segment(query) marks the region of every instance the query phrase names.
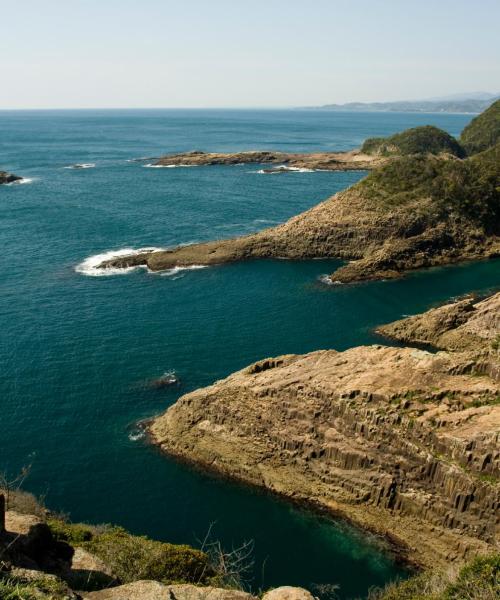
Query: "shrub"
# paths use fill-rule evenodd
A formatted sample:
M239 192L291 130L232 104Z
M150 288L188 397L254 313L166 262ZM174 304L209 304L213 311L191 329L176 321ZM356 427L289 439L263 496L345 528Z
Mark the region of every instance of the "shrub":
M394 207L416 200L429 198L433 200L432 207L436 215L446 216L452 215L465 217L489 231L496 232L500 229L500 144L467 160L449 160L432 156L421 155L396 158L384 166L375 170L357 186L368 193L368 197L382 207Z
M212 573L208 563L208 557L205 553L185 545L175 545L152 540L146 537L129 535L123 528L116 527L110 527L102 533L92 536L91 540L81 545L102 559L110 568L113 573L123 582L129 582L142 579L158 580L164 583L205 583Z
M43 599L50 600L60 600L68 598L68 590L66 585L55 577L42 575L35 580L29 580L21 577L11 576L8 573L0 574L0 598L3 600L39 600Z
M497 600L500 596L500 553L492 555L478 557L461 569L458 573L428 572L417 575L405 581L392 583L382 589L370 591L369 600Z
M461 135L460 140L463 146L469 155L476 154L494 146L500 141L500 100L497 100L486 110L475 118L466 126Z
M497 600L500 596L500 553L495 555L479 557L461 569L455 582L451 583L447 588L443 596L443 600Z
M209 558L206 553L186 545L178 545L156 541L143 536L133 536L122 528L108 525L94 526L83 524L73 524L60 519L51 518L47 521L55 540L84 548L101 559L118 579L125 583L143 579L152 579L167 583L206 583L215 574L209 564Z
M370 138L365 141L362 147L362 151L368 154L377 154L383 156L399 155L404 156L418 154L432 154L436 155L444 153L459 157L465 157L465 152L457 140L446 132L434 126L422 126L406 130L402 132L386 138Z
M83 543L92 540L94 528L83 524L73 524L60 519L50 518L46 521L53 536L58 541L66 542L71 545L82 545Z

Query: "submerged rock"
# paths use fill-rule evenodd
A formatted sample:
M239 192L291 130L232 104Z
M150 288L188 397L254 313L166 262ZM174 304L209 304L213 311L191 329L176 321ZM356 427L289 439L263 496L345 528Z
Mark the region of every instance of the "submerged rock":
M12 183L16 181L21 181L22 177L12 174L8 173L4 171L0 171L0 184L3 184Z
M168 387L180 384L180 380L177 376L174 371L167 371L160 377L151 381L150 386L156 388L161 388Z

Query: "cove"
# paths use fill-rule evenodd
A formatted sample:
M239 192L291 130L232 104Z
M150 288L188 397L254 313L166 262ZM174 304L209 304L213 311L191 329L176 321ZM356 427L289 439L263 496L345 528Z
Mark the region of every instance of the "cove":
M271 496L200 473L171 460L130 435L137 421L161 412L185 392L210 383L264 356L381 342L371 331L375 325L424 310L453 296L496 289L500 284L499 260L416 272L399 281L375 282L352 286L325 286L319 276L334 271L339 261L259 261L170 274L149 274L141 270L122 276L89 278L74 270L85 258L98 253L127 247L164 246L242 234L278 223L357 181L364 173L294 173L268 177L249 167L204 167L189 169L149 169L126 160L169 150L269 147L292 150L352 148L369 135L382 135L420 123L425 117L456 134L470 117L459 115L351 115L280 111L178 111L68 112L62 113L0 113L1 167L34 179L31 184L0 189L0 237L3 249L0 306L2 376L0 382L0 468L13 472L30 461L33 466L27 488L44 495L50 508L69 512L73 520L119 523L133 532L171 541L196 544L213 522L213 535L229 548L254 539L253 589L289 585L336 584L339 598L363 597L369 588L406 573L369 537L346 525L288 505ZM181 380L180 387L151 389L148 382L173 369ZM76 162L96 165L81 171L63 168Z

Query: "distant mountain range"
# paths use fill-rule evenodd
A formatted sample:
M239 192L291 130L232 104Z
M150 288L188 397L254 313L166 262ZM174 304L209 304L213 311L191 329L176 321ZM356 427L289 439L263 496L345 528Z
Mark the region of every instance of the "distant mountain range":
M483 92L474 92L420 100L385 102L353 102L342 104L330 104L314 108L326 109L334 111L384 112L435 112L458 113L479 113L486 109L494 100L500 98L500 94L495 94Z

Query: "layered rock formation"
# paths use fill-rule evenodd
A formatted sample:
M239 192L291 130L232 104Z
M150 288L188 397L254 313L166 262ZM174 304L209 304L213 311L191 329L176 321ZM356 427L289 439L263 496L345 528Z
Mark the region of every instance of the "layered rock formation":
M11 183L21 180L23 178L18 176L4 171L0 171L0 184L4 184Z
M156 161L155 166L189 166L222 165L257 164L284 165L288 168L336 171L359 170L371 169L383 164L385 159L354 150L355 151L343 152L292 153L268 151L247 151L231 153L212 153L197 151L162 156Z
M383 328L391 335L420 343L436 341L443 347L461 350L432 353L420 349L379 346L359 347L342 352L323 350L302 356L290 355L261 361L209 387L186 395L150 425L151 437L164 451L234 478L269 489L297 501L307 502L344 516L369 529L390 536L411 559L428 566L463 558L498 545L500 494L500 385L498 379L498 349L500 298L500 293L485 302L453 305Z

